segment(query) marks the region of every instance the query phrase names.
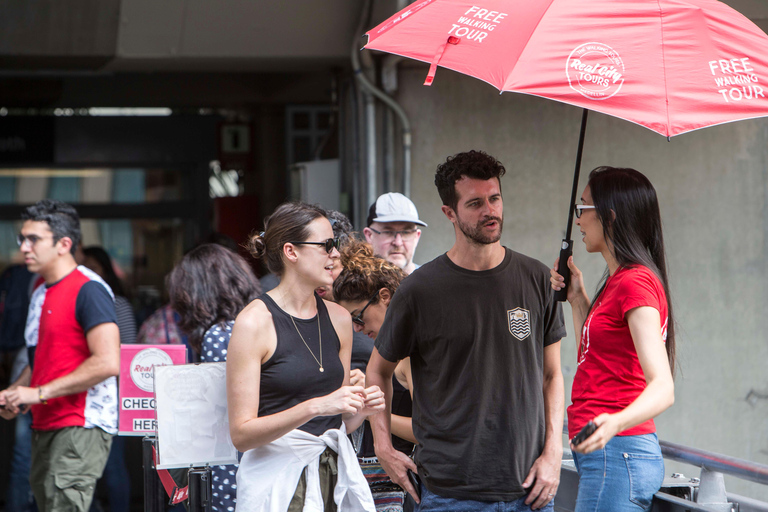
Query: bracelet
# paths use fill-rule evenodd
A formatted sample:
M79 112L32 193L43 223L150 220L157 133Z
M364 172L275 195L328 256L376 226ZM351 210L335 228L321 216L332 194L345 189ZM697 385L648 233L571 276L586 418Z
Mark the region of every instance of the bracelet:
M42 390L42 388L41 386L36 389L38 389L38 393L39 399L41 404L47 405L49 403L48 402L44 397Z

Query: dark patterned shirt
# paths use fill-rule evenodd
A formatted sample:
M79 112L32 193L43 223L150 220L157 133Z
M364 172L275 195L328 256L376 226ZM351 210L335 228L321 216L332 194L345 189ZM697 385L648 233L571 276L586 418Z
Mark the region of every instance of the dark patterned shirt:
M236 501L236 479L237 465L219 465L212 467L212 510L216 512L234 512ZM201 351L201 362L226 362L228 345L234 321L230 321L222 324L217 324L211 327L204 335Z

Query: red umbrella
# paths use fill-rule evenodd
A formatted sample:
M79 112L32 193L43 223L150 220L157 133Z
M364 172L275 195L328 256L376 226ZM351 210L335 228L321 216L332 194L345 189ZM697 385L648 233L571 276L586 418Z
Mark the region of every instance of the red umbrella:
M425 85L432 84L438 65L488 82L499 90L531 94L584 108L571 204L575 202L588 109L624 119L669 137L709 126L768 115L768 36L740 13L716 0L418 0L367 33L367 47L431 63ZM568 274L565 262L571 251L572 207L561 254L561 274ZM565 288L558 297L564 301Z

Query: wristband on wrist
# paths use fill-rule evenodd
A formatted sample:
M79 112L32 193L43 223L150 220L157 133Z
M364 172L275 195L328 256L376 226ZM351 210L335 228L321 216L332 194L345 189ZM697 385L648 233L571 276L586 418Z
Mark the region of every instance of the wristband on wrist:
M49 403L48 402L44 397L42 390L42 388L41 386L37 388L38 390L38 396L41 404L47 405Z

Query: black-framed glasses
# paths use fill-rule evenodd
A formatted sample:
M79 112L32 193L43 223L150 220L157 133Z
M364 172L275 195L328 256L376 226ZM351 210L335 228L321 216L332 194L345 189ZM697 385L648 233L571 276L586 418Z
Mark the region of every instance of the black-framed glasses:
M26 236L20 233L16 236L16 242L20 248L25 242L29 244L30 247L34 247L37 242L43 239L49 237L42 237L32 234Z
M318 245L323 246L329 255L335 247L338 251L340 247L340 238L329 238L322 242L310 242L306 241L302 242L287 242L296 245Z
M393 230L389 230L379 231L373 228L368 228L373 232L383 237L385 241L393 241L399 234L403 240L410 240L414 239L417 233L418 229L403 230L397 231Z
M580 218L582 214L583 210L592 209L593 209L597 208L593 205L580 205L576 204L578 205L574 205L574 213L576 218Z
M352 315L352 322L362 327L366 326L365 325L365 321L363 319L363 315L366 309L376 300L380 293L377 291L366 304L357 315Z

